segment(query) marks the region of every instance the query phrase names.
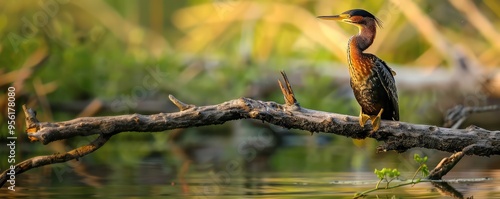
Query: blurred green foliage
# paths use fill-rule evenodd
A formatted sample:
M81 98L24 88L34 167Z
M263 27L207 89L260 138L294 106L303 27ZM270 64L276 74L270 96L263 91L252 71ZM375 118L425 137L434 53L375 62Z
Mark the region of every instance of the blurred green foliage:
M276 83L280 69L295 77L292 81L300 105L308 108L353 115L358 115L358 106L353 97L342 90L348 83L341 85L334 84L332 78L320 72L325 62L345 66L345 48L348 37L358 31L352 26L317 22L314 16L339 13L351 8L362 7L382 16L385 23L374 46L374 53L389 63L418 66L424 62L447 66L447 57L438 54L430 60L414 63L422 54L437 51L407 20L397 6L390 2L368 1L332 1L328 0L306 1L229 1L224 0L158 1L59 1L53 0L41 1L30 0L26 1L1 1L0 26L0 75L22 69L31 57L47 55L48 59L35 69L32 75L24 81L18 104L33 102L32 106L43 114L52 110L39 100L45 97L51 106L83 100L100 99L109 103L119 100L133 103L146 99L166 101L165 94L172 94L186 102L199 105L213 104L244 96L282 102L282 96ZM420 0L416 2L430 19L436 19L436 25L451 42L461 41L476 48L470 50L479 57L484 50L490 46L488 39L472 36L477 34L472 25L466 22L459 11L449 12L449 1ZM400 95L401 117L406 122L423 122L421 113L426 114L435 100L434 92L422 93L411 93L403 90ZM148 145L112 141L93 155L95 159L106 160L117 157L122 162L128 159L136 160L147 154ZM38 96L35 79L45 83L55 82L57 87L54 91ZM122 134L111 140L132 140L141 139L153 141L166 137L155 138L151 135ZM489 18L498 18L498 11L490 9L484 5L499 5L496 1L475 2ZM53 113L51 118L38 118L43 121L58 121L71 119L77 116L63 111ZM292 162L312 152L296 150L284 151L289 154L280 157ZM136 106L130 105L128 110L100 114L115 115L134 111ZM326 26L346 38L327 35ZM328 148L326 156L332 156L337 152ZM355 148L348 139L337 142L349 142L346 147ZM227 126L217 131L230 131ZM9 84L3 84L1 94ZM1 122L0 128L5 129L5 122ZM138 150L125 150L131 146ZM251 93L256 87L259 93ZM492 22L498 27L498 20ZM47 53L36 54L40 50Z

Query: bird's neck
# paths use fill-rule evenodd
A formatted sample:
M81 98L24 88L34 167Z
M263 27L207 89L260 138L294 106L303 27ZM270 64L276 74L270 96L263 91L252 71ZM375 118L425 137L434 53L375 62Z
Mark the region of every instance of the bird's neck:
M362 60L365 60L367 56L363 51L367 49L373 42L376 33L375 27L371 30L364 27L360 27L359 34L351 37L348 44L348 57L349 69L351 74L351 78L357 79L361 79L369 74L369 68L371 67L367 67L366 63L363 63Z
M359 34L356 35L351 38L350 43L350 48L354 48L355 49L350 49L352 53L353 52L360 51L356 53L361 53L369 47L373 43L376 33L376 27L374 26L371 26L367 27L359 27Z

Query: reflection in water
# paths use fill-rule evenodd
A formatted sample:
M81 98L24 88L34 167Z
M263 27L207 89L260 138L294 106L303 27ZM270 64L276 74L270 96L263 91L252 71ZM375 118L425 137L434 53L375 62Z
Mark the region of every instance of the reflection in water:
M275 198L286 197L329 197L333 196L346 197L351 197L354 193L373 188L377 181L371 172L341 173L290 173L268 172L263 173L238 171L232 174L221 172L210 172L190 170L184 177L184 185L172 183L173 173L163 167L154 164L150 162L136 169L141 169L140 175L128 175L124 173L119 174L130 178L115 177L119 175L109 175L102 177L100 187L89 186L79 182L86 180L76 173L69 173L64 183L58 183L57 178L48 179L43 182L36 182L40 179L31 180L32 176L40 175L42 170L35 170L19 179L19 189L15 192L0 192L0 197L11 196L11 197L34 196L41 198L58 196L65 199L69 196L76 198L85 198L97 196L131 198L141 196L225 196L233 196L254 195L267 196ZM500 197L500 170L494 170L487 172L477 172L455 173L447 178L459 178L463 176L492 176L491 180L473 181L457 181L447 183L458 192L452 194L448 193L443 194L442 189L437 189L430 183L421 183L416 185L375 192L371 196L377 195L381 198L390 198L394 195L400 198L440 198L446 195L458 198L462 195L466 197L474 196L474 198L493 198ZM100 167L94 166L89 168L89 173L100 173ZM122 172L134 173L134 171L125 170ZM355 181L352 179L365 179ZM187 191L184 186L189 187Z
M463 194L458 191L452 186L450 185L446 182L434 182L430 183L435 187L436 187L437 191L442 195L460 199L464 198Z
M258 194L252 192L258 189L261 183L256 174L270 170L269 160L281 142L280 137L278 134L281 128L273 128L268 125L263 125L257 122L238 121L232 123L232 129L228 131L232 136L221 136L215 139L213 135L208 139L193 142L192 137L181 130L177 130L169 135L169 144L172 148L173 153L182 161L181 166L178 176L178 181L182 187L183 193L188 194L193 193L193 189L186 180L186 176L194 172L206 173L205 178L210 180L203 187L196 189L196 194L207 195L220 195L234 183L233 181L240 178L244 179L245 190L249 190L246 194ZM211 135L215 132L203 132ZM248 126L248 128L243 128L240 126ZM197 137L203 137L203 135L197 135ZM187 139L191 140L186 144ZM223 135L227 132L222 132Z
M375 187L377 180L375 175L361 168L348 173L320 171L325 168L334 168L340 170L349 170L337 166L349 160L339 156L316 164L317 159L326 158L332 154L337 155L343 146L335 145L330 141L323 145L315 140L320 136L306 136L314 144L303 146L307 142L294 140L295 133L290 136L283 129L252 124L251 127L234 129L235 134L229 141L226 134L219 138L203 139L192 142L193 138L182 130L172 132L167 145L169 151L146 151L142 157L132 164L116 164L112 161L107 165L92 164L91 158L84 158L75 165L71 163L58 164L29 171L18 177L16 192L7 192L0 189L0 198L10 197L14 198L28 196L40 198L67 198L112 197L129 198L163 196L216 197L224 196L237 197L259 196L273 198L281 198L296 197L300 198L321 197L329 198L333 197L350 198L357 192L364 191ZM474 196L474 198L491 198L500 197L500 170L482 170L485 172L450 172L444 179L490 177L488 181L465 182L459 181L447 183L456 191L449 189L437 188L430 183L425 183L389 190L377 191L368 197L390 198L394 195L398 198L440 198L444 196L458 198ZM364 165L375 161L364 156L367 160L362 163L366 168L373 168L373 165ZM385 165L394 164L386 159L378 159L378 164ZM187 136L189 142L183 143L182 136ZM116 149L118 154L125 151ZM245 132L245 128L253 132ZM127 146L135 146L129 142ZM246 125L239 123L234 126ZM334 153L325 153L330 150ZM327 148L332 146L337 148Z

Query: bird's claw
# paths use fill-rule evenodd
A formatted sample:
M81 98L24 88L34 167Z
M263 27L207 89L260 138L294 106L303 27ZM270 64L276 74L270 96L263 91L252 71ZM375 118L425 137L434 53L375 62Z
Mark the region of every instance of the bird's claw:
M370 134L371 134L378 130L380 126L381 120L381 116L384 110L383 107L378 114L379 115L374 116L370 116L372 126L372 130Z
M370 116L367 115L362 113L362 111L360 111L360 116L359 123L361 127L364 127L365 123L369 120L367 119L370 119Z

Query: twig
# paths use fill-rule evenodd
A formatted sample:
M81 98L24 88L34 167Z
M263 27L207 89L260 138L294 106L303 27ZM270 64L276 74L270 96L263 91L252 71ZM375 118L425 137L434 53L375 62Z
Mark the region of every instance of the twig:
M170 95L168 96L172 103L178 107L180 111L184 111L195 107L194 105L184 103L179 100L172 95Z
M74 160L89 154L98 149L106 143L112 135L101 135L90 143L67 152L66 153L42 156L33 157L15 165L15 175L18 175L28 170L46 165L65 162L70 160ZM0 188L7 182L8 173L11 169L7 169L0 174Z
M451 170L461 159L465 154L474 147L474 145L470 145L472 146L465 147L462 151L455 153L449 157L442 159L440 163L432 170L427 178L433 180L439 180Z
M294 93L290 83L285 72L284 71L280 71L281 74L284 80L284 84L287 86L285 87L279 79L278 82L278 83L283 94L284 95L285 103L286 106L296 106L298 109L299 105L294 95Z
M375 188L364 191L356 194L353 198L355 199L360 198L365 196L369 193L374 192L378 190L391 189L400 187L414 184L417 183L412 180L406 182L392 186L388 186L388 185L385 187L378 187L378 183L377 186ZM431 182L431 180L422 179L420 182Z
M461 105L457 105L446 112L445 118L444 127L450 127L455 129L459 127L470 115L477 113L487 112L498 111L500 110L500 106L498 105L494 105L475 107L468 107Z

